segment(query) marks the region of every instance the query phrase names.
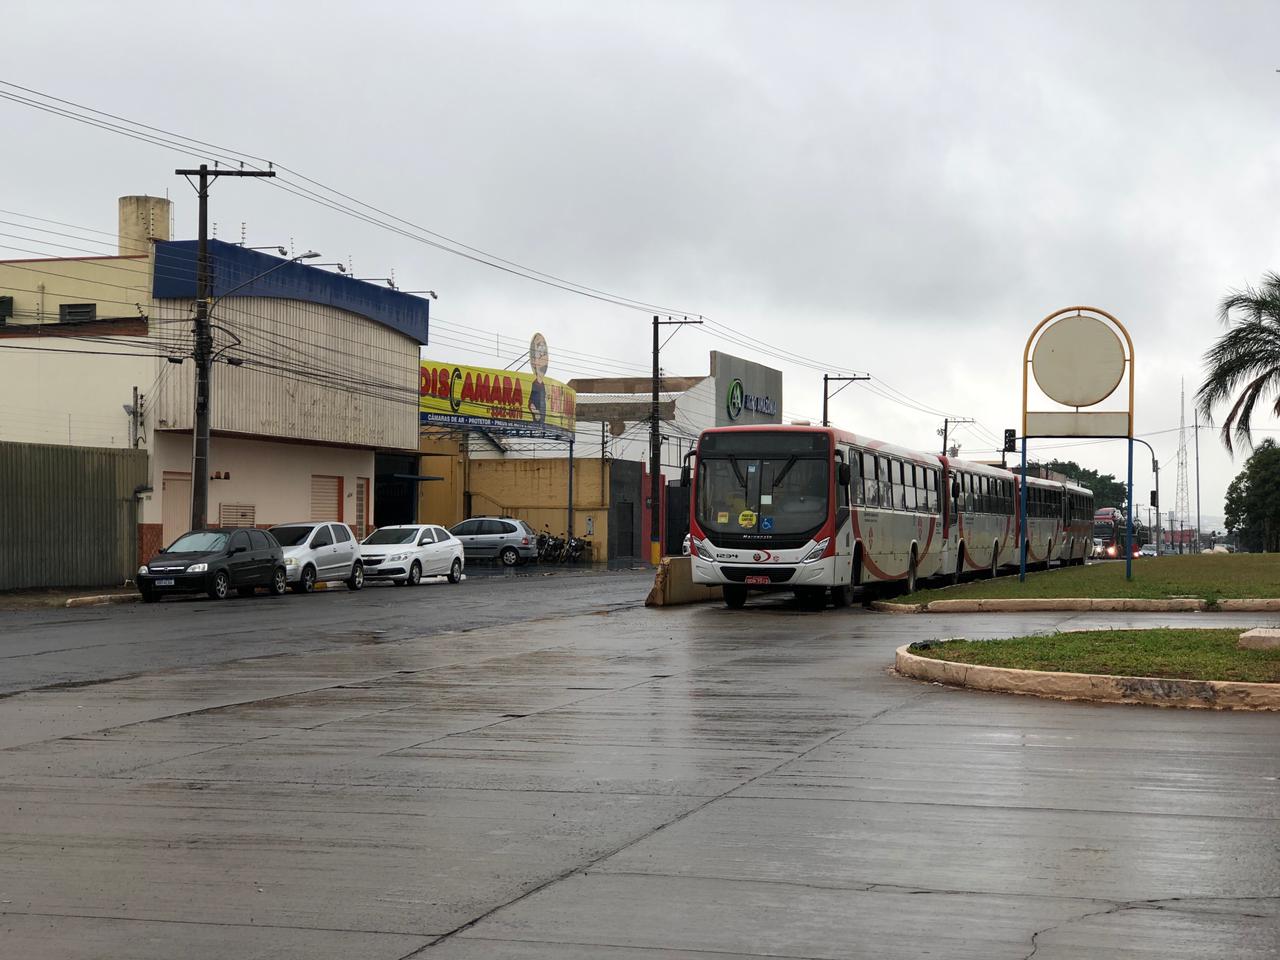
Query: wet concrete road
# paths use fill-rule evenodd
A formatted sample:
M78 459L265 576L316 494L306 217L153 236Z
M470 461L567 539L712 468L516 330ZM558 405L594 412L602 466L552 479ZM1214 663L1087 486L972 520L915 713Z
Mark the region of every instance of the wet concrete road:
M999 635L1064 625L1168 622L1156 615L908 617L850 611L803 614L779 605L734 612L710 606L657 611L629 607L368 645L352 645L173 669L80 688L37 691L0 699L0 955L48 958L584 958L919 958L1276 957L1280 946L1280 716L1059 703L961 691L898 679L888 672L895 646L918 637ZM1256 624L1269 618L1198 614L1196 624Z
M509 574L501 569L478 569L457 586L435 577L416 588L398 588L388 584L370 584L355 594L341 586L302 597L291 593L278 598L265 595L214 602L203 596L172 597L151 606L137 603L56 610L41 609L18 612L0 610L0 695L56 684L83 683L164 668L217 663L254 656L299 652L379 642L596 610L642 597L652 582L651 571L577 571L553 568L549 574L527 566Z

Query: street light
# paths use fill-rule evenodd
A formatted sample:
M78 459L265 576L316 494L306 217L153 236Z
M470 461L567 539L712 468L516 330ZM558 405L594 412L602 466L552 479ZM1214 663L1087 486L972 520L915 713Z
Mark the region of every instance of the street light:
M1160 556L1161 546L1161 536L1159 494L1159 464L1151 444L1134 436L1132 440L1147 447L1151 455L1155 486L1155 503L1156 535L1155 540L1157 557Z

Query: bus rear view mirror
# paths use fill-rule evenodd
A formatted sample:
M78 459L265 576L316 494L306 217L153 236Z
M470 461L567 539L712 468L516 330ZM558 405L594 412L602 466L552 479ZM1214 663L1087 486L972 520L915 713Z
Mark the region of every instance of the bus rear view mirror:
M841 461L837 466L837 485L843 488L850 486L852 479L852 472L851 465Z
M680 476L680 486L684 488L689 488L691 481L691 473L689 464L687 462L682 465Z

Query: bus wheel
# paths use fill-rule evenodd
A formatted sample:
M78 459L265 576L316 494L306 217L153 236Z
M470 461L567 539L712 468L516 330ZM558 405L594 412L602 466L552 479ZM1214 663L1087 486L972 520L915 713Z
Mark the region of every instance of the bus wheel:
M918 583L917 564L917 559L916 554L913 549L907 575L905 585L905 593L910 594L916 592Z
M960 583L961 575L963 571L965 555L963 545L959 550L954 571L949 575L949 580L952 585L956 585Z
M723 594L726 605L729 609L740 609L744 607L747 595L747 591L744 586L728 585L723 586Z
M998 546L993 546L993 551L989 577L993 579L998 576L999 564L999 551Z
M852 586L847 585L834 585L831 589L831 598L833 607L838 609L847 607L850 605L852 597Z

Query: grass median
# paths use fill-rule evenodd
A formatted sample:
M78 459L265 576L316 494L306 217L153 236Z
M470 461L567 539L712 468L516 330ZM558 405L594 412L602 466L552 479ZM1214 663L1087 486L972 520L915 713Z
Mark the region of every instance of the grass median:
M1102 630L1060 633L985 641L953 640L911 648L912 653L922 657L971 664L1018 669L1127 676L1273 683L1280 682L1280 650L1243 650L1236 647L1241 629L1188 629L1160 628L1143 630Z
M1210 554L1137 559L1133 561L1133 580L1126 580L1124 562L1107 562L1027 574L1026 582L1020 582L1016 574L940 588L925 589L890 599L893 603L924 603L946 599L1085 598L1136 598L1159 599L1190 597L1214 603L1221 599L1272 598L1280 596L1280 554Z

